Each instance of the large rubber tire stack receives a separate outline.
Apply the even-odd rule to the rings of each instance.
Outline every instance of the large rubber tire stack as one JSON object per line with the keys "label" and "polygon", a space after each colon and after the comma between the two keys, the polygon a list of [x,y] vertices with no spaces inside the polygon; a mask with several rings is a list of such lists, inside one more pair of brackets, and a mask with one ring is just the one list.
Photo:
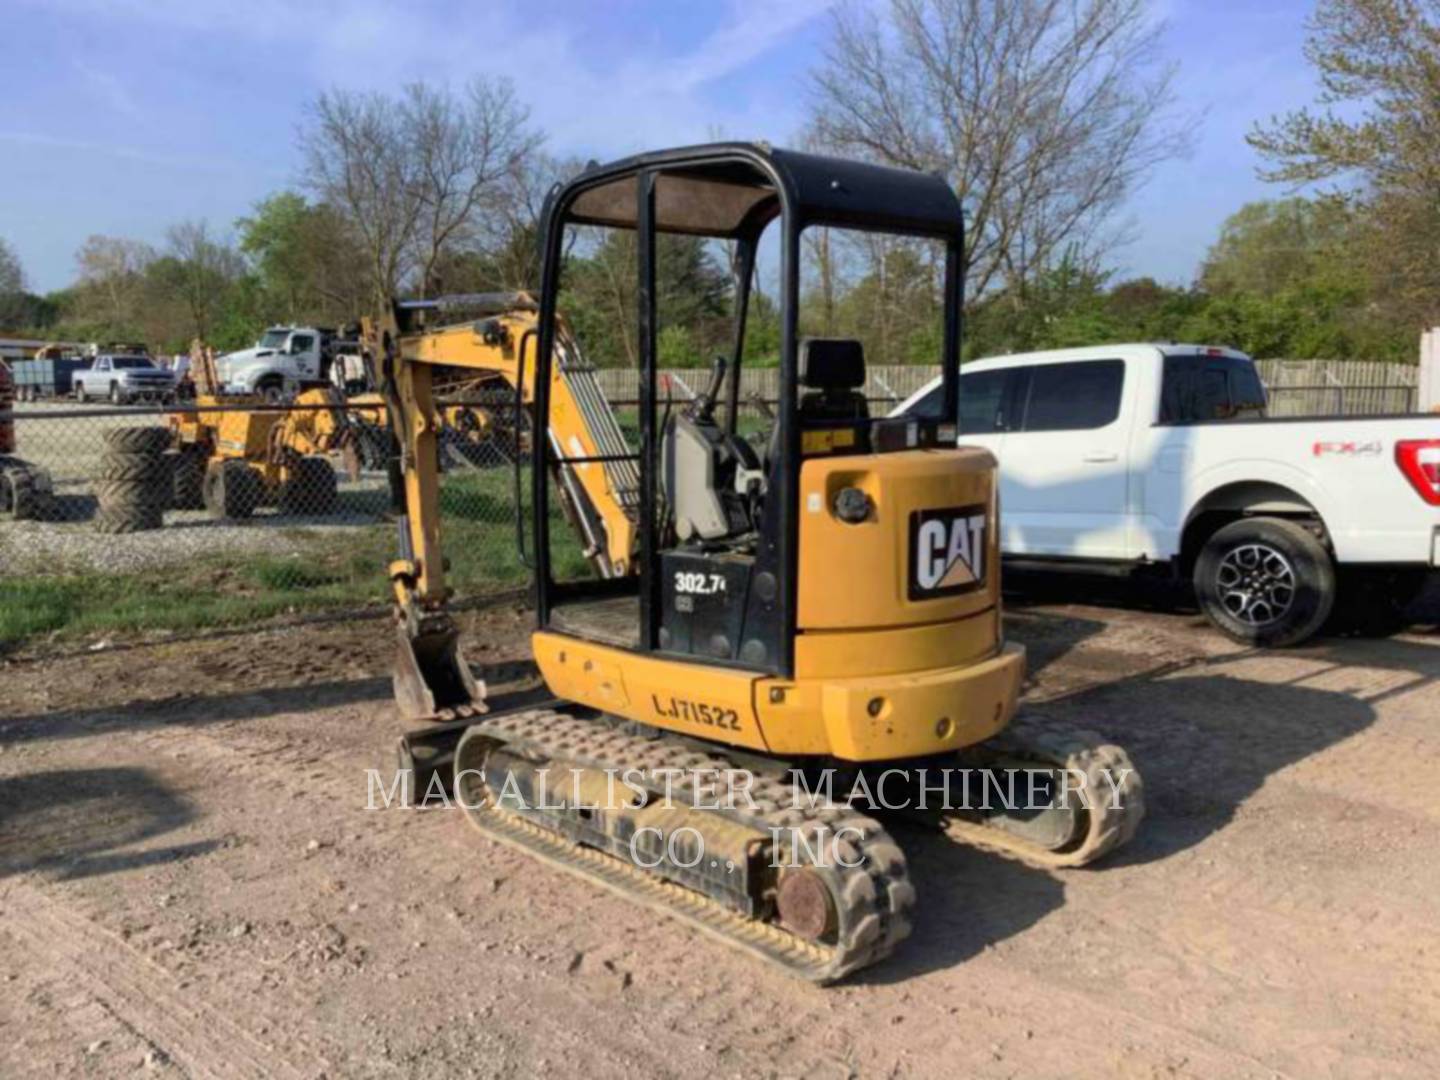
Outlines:
{"label": "large rubber tire stack", "polygon": [[160,529],[163,524],[163,513],[171,501],[171,463],[165,452],[170,444],[170,433],[165,427],[128,427],[111,430],[105,434],[106,451],[101,460],[99,478],[95,486],[99,507],[94,523],[97,530],[109,533],[127,533]]}

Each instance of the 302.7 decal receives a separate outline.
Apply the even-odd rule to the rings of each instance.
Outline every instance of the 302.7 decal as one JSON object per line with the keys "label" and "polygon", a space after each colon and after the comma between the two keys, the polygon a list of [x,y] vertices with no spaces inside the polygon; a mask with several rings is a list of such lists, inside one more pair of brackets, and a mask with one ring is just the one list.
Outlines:
{"label": "302.7 decal", "polygon": [[713,573],[680,571],[674,574],[674,588],[677,593],[696,595],[713,595],[725,592],[727,587],[726,579],[722,575]]}

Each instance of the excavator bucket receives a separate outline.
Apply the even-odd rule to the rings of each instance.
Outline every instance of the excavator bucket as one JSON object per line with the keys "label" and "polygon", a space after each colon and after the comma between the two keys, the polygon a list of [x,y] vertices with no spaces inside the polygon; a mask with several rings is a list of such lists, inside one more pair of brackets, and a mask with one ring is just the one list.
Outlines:
{"label": "excavator bucket", "polygon": [[486,712],[484,685],[474,678],[459,648],[459,631],[453,624],[411,636],[402,623],[397,632],[397,649],[393,677],[395,696],[402,718],[409,723],[447,721]]}

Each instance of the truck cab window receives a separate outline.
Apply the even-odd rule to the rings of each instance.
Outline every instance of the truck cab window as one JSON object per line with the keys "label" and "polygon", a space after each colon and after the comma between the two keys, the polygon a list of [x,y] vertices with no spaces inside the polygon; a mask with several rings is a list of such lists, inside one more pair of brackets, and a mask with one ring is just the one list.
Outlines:
{"label": "truck cab window", "polygon": [[[1007,425],[1005,413],[1005,398],[1009,382],[1009,369],[961,375],[958,422],[960,434],[985,434],[1004,430]],[[938,384],[918,399],[907,410],[906,414],[929,419],[940,419],[943,396],[943,385]]]}
{"label": "truck cab window", "polygon": [[962,375],[960,382],[959,407],[959,430],[961,434],[984,434],[1005,430],[1007,423],[1005,415],[1005,400],[1010,373],[1007,369]]}
{"label": "truck cab window", "polygon": [[1170,355],[1164,361],[1160,424],[1175,424],[1222,421],[1247,418],[1264,417],[1267,404],[1264,388],[1252,363],[1232,357],[1192,356]]}
{"label": "truck cab window", "polygon": [[1126,365],[1120,360],[1097,360],[1037,365],[1028,369],[1029,381],[1028,391],[1022,388],[1019,396],[1024,400],[1023,422],[1018,429],[1030,432],[1092,430],[1107,426],[1119,417]]}

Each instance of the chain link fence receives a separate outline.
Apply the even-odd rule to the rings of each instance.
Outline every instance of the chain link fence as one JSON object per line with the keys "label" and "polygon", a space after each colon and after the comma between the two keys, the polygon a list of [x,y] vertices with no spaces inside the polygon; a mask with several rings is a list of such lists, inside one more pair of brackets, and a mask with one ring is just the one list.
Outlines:
{"label": "chain link fence", "polygon": [[[67,401],[26,401],[0,412],[0,426],[12,424],[9,446],[0,438],[0,652],[15,643],[188,629],[384,609],[389,599],[387,568],[398,547],[391,436],[384,408],[373,395],[327,404],[120,407],[78,405]],[[512,392],[500,390],[444,403],[439,443],[442,533],[451,583],[460,604],[516,593],[529,583],[518,531],[528,524],[530,419],[515,414]],[[1414,369],[1378,364],[1265,361],[1260,364],[1275,416],[1402,412],[1415,407]],[[883,414],[927,383],[939,369],[917,365],[871,368],[864,391],[873,414]],[[747,369],[741,389],[741,433],[761,437],[779,392],[774,370]],[[633,372],[602,370],[596,376],[628,437],[635,443],[637,385]],[[661,397],[679,408],[698,391],[707,373],[686,369],[661,373]],[[551,542],[568,544],[571,531],[556,506]]]}
{"label": "chain link fence", "polygon": [[[380,607],[388,602],[387,568],[399,541],[391,475],[398,479],[385,409],[376,402],[325,406],[85,407],[53,402],[17,404],[11,414],[13,451],[0,454],[0,645],[62,636],[184,629]],[[509,395],[504,406],[491,399],[453,400],[443,406],[439,453],[442,530],[450,568],[448,579],[462,599],[481,599],[521,588],[528,578],[517,546],[517,520],[529,492],[528,421],[517,426]]]}

